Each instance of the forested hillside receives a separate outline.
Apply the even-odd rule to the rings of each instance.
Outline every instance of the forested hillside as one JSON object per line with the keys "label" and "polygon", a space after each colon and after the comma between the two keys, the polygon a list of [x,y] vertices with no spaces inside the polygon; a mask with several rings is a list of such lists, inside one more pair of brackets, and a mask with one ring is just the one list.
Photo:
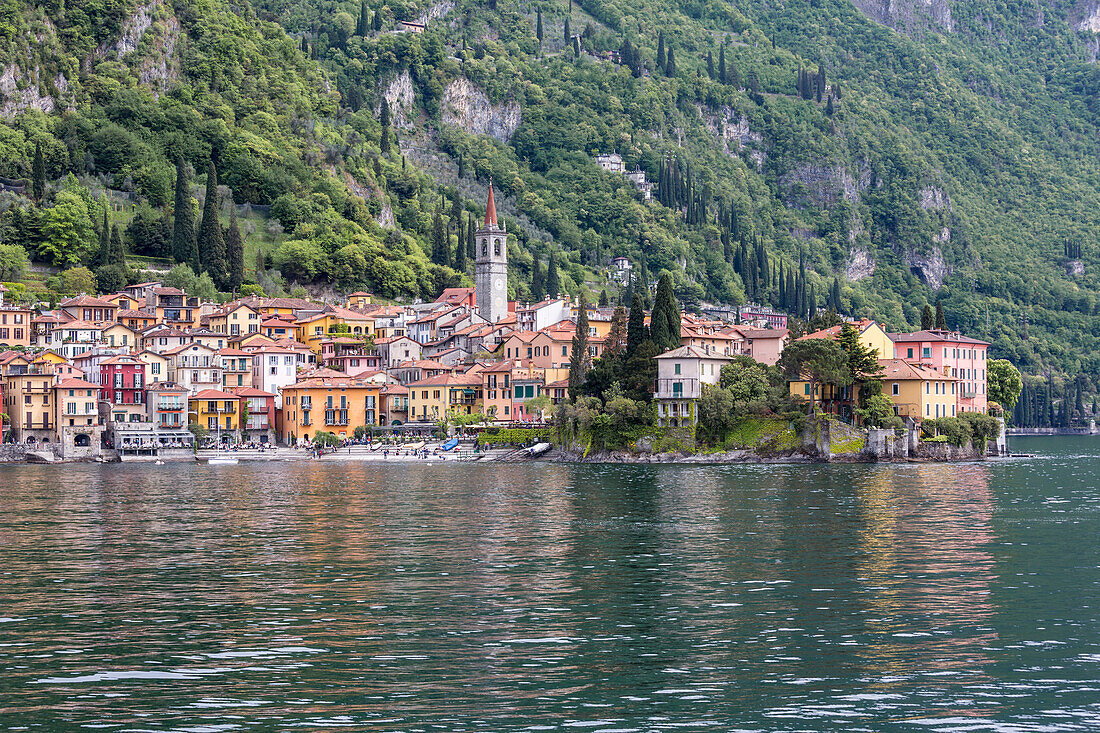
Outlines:
{"label": "forested hillside", "polygon": [[[697,0],[545,2],[256,0],[255,4],[183,0],[135,7],[128,2],[52,10],[9,1],[4,15],[0,176],[31,179],[35,150],[41,145],[49,185],[37,207],[15,193],[4,194],[3,242],[26,244],[34,257],[60,265],[97,264],[99,190],[132,191],[140,203],[122,238],[131,255],[170,257],[176,161],[201,184],[212,162],[225,194],[250,205],[245,279],[271,290],[301,284],[369,288],[387,297],[427,297],[468,277],[467,228],[491,177],[509,222],[513,297],[532,297],[552,259],[564,288],[601,281],[608,257],[626,254],[650,274],[670,270],[682,303],[764,301],[801,315],[825,304],[902,329],[918,326],[924,305],[942,300],[951,325],[994,342],[994,351],[1029,372],[1100,373],[1097,222],[1100,217],[1100,71],[1096,62],[1100,12],[1096,2],[1015,2],[988,8],[975,4],[823,0],[746,4]],[[80,250],[57,255],[58,207],[80,198],[90,224],[66,241]],[[631,182],[596,166],[599,153],[618,153],[657,185],[648,203]],[[396,32],[399,20],[425,23],[424,33]]]}

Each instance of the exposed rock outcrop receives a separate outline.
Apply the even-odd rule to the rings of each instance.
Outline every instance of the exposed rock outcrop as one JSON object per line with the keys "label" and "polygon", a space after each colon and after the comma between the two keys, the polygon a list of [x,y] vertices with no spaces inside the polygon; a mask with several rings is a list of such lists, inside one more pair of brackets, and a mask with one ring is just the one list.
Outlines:
{"label": "exposed rock outcrop", "polygon": [[393,78],[386,86],[383,92],[383,96],[387,102],[390,108],[392,122],[395,127],[408,128],[412,126],[412,116],[414,108],[414,90],[409,70],[405,69],[401,74]]}
{"label": "exposed rock outcrop", "polygon": [[821,163],[812,163],[798,166],[783,176],[780,182],[786,188],[790,199],[804,199],[815,207],[830,206],[842,198],[854,203],[862,187],[844,166]]}
{"label": "exposed rock outcrop", "polygon": [[447,86],[444,92],[441,108],[441,119],[443,124],[456,126],[474,134],[485,134],[503,142],[509,141],[522,120],[520,105],[514,101],[493,105],[483,91],[471,83],[468,79],[460,77]]}
{"label": "exposed rock outcrop", "polygon": [[954,31],[954,22],[951,10],[951,4],[946,0],[853,0],[853,4],[869,17],[879,23],[904,33],[918,35],[927,28],[933,27],[938,30],[950,33]]}
{"label": "exposed rock outcrop", "polygon": [[846,278],[854,283],[873,275],[875,271],[876,262],[868,248],[860,248],[852,249],[846,263]]}
{"label": "exposed rock outcrop", "polygon": [[952,271],[945,259],[939,246],[933,246],[929,252],[921,253],[913,251],[906,252],[903,259],[904,263],[926,284],[935,290],[941,288],[945,279]]}
{"label": "exposed rock outcrop", "polygon": [[[43,94],[37,81],[39,69],[35,69],[28,82],[27,77],[17,64],[9,64],[0,75],[0,92],[4,101],[0,106],[0,115],[6,118],[10,118],[28,109],[38,109],[48,114],[56,109],[56,101],[51,94]],[[53,83],[59,90],[68,89],[67,81],[60,73]]]}

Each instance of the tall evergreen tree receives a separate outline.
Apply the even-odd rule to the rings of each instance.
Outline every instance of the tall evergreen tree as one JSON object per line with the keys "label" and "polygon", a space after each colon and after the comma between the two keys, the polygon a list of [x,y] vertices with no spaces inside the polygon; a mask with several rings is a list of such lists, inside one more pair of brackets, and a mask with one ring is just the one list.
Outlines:
{"label": "tall evergreen tree", "polygon": [[627,329],[627,355],[632,354],[639,345],[650,338],[649,332],[645,324],[645,305],[640,292],[635,287],[629,313]]}
{"label": "tall evergreen tree", "polygon": [[556,252],[551,251],[549,258],[546,277],[546,294],[549,299],[557,298],[561,293],[561,283],[558,269]]}
{"label": "tall evergreen tree", "polygon": [[675,77],[677,74],[677,69],[675,61],[673,49],[670,44],[667,50],[667,56],[665,66],[665,72],[668,77]]}
{"label": "tall evergreen tree", "polygon": [[110,264],[110,225],[108,217],[108,204],[105,199],[103,202],[103,219],[99,229],[99,247],[96,259],[97,265],[101,266]]}
{"label": "tall evergreen tree", "polygon": [[200,256],[205,269],[209,273],[218,289],[225,289],[228,278],[228,272],[224,236],[219,220],[220,201],[217,192],[217,176],[214,164],[210,160],[207,170],[206,192],[198,239]]}
{"label": "tall evergreen tree", "polygon": [[380,139],[380,150],[383,155],[388,155],[390,151],[390,137],[391,115],[388,102],[385,98],[382,99],[380,110],[381,138]]}
{"label": "tall evergreen tree", "polygon": [[571,37],[570,19],[567,15],[564,21],[563,37],[566,43],[570,43]]}
{"label": "tall evergreen tree", "polygon": [[598,307],[604,307],[608,306],[609,302],[607,294],[606,288],[601,289],[600,295],[598,301]]}
{"label": "tall evergreen tree", "polygon": [[382,30],[384,17],[381,9],[373,15],[373,28],[376,32]]}
{"label": "tall evergreen tree", "polygon": [[461,273],[466,272],[468,264],[467,249],[461,218],[459,218],[457,228],[456,244],[454,251],[454,262],[453,266],[455,270]]}
{"label": "tall evergreen tree", "polygon": [[111,231],[110,248],[110,257],[107,264],[114,265],[125,266],[125,250],[118,225],[114,224]]}
{"label": "tall evergreen tree", "polygon": [[662,352],[677,348],[681,343],[680,329],[681,325],[681,316],[679,306],[674,295],[671,277],[667,272],[663,272],[658,282],[651,319],[650,334],[653,341]]}
{"label": "tall evergreen tree", "polygon": [[244,278],[244,244],[238,221],[236,206],[231,196],[230,203],[231,215],[229,228],[225,237],[228,272],[228,287],[230,291],[235,293],[239,290]]}
{"label": "tall evergreen tree", "polygon": [[362,37],[367,36],[371,26],[370,17],[370,11],[365,1],[361,5],[360,15],[357,22],[356,35]]}
{"label": "tall evergreen tree", "polygon": [[541,8],[537,12],[536,37],[541,47],[544,38],[543,21],[541,12]]}
{"label": "tall evergreen tree", "polygon": [[40,142],[35,145],[35,153],[32,170],[32,191],[35,201],[40,202],[45,194],[46,180],[46,172],[43,149]]}
{"label": "tall evergreen tree", "polygon": [[935,328],[938,330],[947,330],[947,326],[944,312],[942,304],[942,301],[937,300],[936,304],[935,319]]}
{"label": "tall evergreen tree", "polygon": [[176,163],[176,177],[173,226],[172,247],[173,257],[177,262],[190,264],[197,273],[198,266],[198,256],[195,238],[193,215],[190,192],[189,180],[184,159],[179,157]]}
{"label": "tall evergreen tree", "polygon": [[663,73],[665,70],[665,43],[663,30],[660,30],[658,38],[657,50],[656,52],[657,56],[656,60],[657,68]]}
{"label": "tall evergreen tree", "polygon": [[568,379],[568,388],[570,400],[575,401],[581,390],[587,374],[591,367],[591,357],[589,353],[589,325],[586,298],[582,290],[578,297],[577,307],[578,311],[575,333],[572,342]]}
{"label": "tall evergreen tree", "polygon": [[475,234],[476,230],[475,217],[471,214],[468,220],[467,240],[466,243],[468,260],[476,260],[476,238]]}
{"label": "tall evergreen tree", "polygon": [[439,265],[448,266],[451,264],[448,239],[447,233],[442,220],[441,205],[437,204],[436,208],[433,215],[431,236],[432,248],[432,261]]}
{"label": "tall evergreen tree", "polygon": [[627,346],[627,313],[625,307],[620,304],[615,309],[613,313],[608,334],[602,354],[604,358],[617,356],[625,353]]}
{"label": "tall evergreen tree", "polygon": [[922,310],[921,321],[921,330],[931,330],[935,324],[934,319],[934,315],[931,306],[926,304]]}
{"label": "tall evergreen tree", "polygon": [[725,46],[724,43],[720,48],[718,69],[719,81],[723,84],[728,84],[728,76],[726,63]]}
{"label": "tall evergreen tree", "polygon": [[546,297],[545,286],[545,281],[541,261],[536,253],[533,259],[532,270],[532,279],[531,290],[533,302],[540,302]]}

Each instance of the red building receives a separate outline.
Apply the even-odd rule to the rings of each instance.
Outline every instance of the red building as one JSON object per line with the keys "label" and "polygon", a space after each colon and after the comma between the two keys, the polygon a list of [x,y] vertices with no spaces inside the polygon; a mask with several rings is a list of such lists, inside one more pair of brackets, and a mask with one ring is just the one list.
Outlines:
{"label": "red building", "polygon": [[107,359],[100,363],[100,386],[99,399],[116,407],[135,405],[143,406],[136,412],[144,415],[145,393],[145,363],[131,356],[119,355]]}

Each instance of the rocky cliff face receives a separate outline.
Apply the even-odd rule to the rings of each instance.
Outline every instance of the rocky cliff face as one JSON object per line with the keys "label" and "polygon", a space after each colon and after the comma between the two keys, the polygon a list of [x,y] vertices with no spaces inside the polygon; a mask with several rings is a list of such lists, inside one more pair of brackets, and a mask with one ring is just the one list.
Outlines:
{"label": "rocky cliff face", "polygon": [[412,115],[414,108],[414,90],[409,70],[405,69],[401,74],[393,78],[386,86],[383,92],[383,96],[389,105],[392,117],[393,125],[400,128],[408,128],[412,126]]}
{"label": "rocky cliff face", "polygon": [[954,21],[949,0],[853,0],[853,4],[873,20],[907,34],[919,34],[928,27],[949,33],[954,31]]}
{"label": "rocky cliff face", "polygon": [[441,109],[441,119],[443,124],[457,126],[470,133],[488,135],[502,142],[508,142],[522,121],[520,106],[514,101],[496,105],[491,104],[485,93],[464,77],[454,80],[444,91]]}

